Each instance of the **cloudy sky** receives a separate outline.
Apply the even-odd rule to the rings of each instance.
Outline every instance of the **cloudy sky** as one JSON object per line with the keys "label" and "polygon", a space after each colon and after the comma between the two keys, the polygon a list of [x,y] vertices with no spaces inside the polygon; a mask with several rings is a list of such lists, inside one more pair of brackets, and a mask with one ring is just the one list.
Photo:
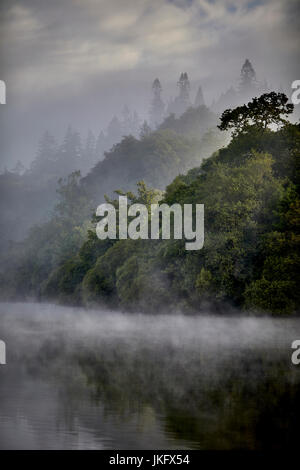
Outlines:
{"label": "cloudy sky", "polygon": [[7,105],[0,105],[0,132],[2,169],[4,162],[9,168],[19,159],[27,163],[33,158],[38,137],[46,128],[60,138],[69,123],[75,126],[84,134],[90,128],[97,133],[126,103],[147,117],[151,81],[157,76],[161,79],[165,100],[176,93],[176,82],[181,71],[187,71],[192,83],[192,93],[196,93],[197,86],[201,84],[208,104],[231,85],[237,85],[241,66],[246,57],[250,59],[260,80],[266,80],[275,87],[288,87],[292,80],[300,79],[299,62],[299,0],[1,0],[0,8],[0,79],[5,80],[7,87]]}

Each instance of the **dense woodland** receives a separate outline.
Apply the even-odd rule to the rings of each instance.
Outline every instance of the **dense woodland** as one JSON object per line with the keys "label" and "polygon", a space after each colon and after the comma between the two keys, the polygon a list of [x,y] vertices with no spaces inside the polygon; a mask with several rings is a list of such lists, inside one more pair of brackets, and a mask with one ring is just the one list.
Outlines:
{"label": "dense woodland", "polygon": [[[16,201],[24,189],[39,172],[47,181],[39,180],[45,199],[56,190],[56,201],[48,219],[32,227],[24,241],[6,243],[1,253],[1,296],[5,299],[35,299],[87,305],[106,305],[110,307],[143,312],[176,311],[195,313],[208,308],[221,309],[229,305],[259,313],[294,314],[299,304],[299,189],[300,126],[285,119],[294,110],[283,93],[266,93],[244,105],[225,110],[219,119],[203,103],[186,109],[183,114],[175,113],[169,115],[161,122],[160,82],[153,82],[154,94],[151,113],[157,125],[151,128],[145,121],[137,135],[125,135],[83,178],[79,170],[73,171],[74,159],[79,161],[81,149],[79,135],[70,128],[60,149],[48,133],[42,140],[36,160],[26,175],[12,173],[1,176],[6,185],[13,185]],[[140,202],[148,206],[154,201],[184,204],[204,203],[205,207],[205,247],[198,251],[185,251],[185,240],[98,240],[95,231],[95,209],[106,197],[113,201],[115,189],[118,194],[126,194],[131,202]],[[28,203],[36,214],[46,204],[32,192]],[[58,168],[57,152],[64,154],[64,168]],[[3,195],[7,194],[7,188],[2,185]],[[186,84],[186,74],[179,77]],[[56,188],[58,172],[61,177]]]}
{"label": "dense woodland", "polygon": [[[226,142],[226,136],[217,131],[218,116],[224,109],[245,103],[252,97],[267,91],[268,85],[259,81],[250,61],[246,60],[241,70],[238,89],[230,88],[208,107],[201,86],[197,90],[193,90],[187,73],[181,73],[177,82],[177,96],[166,99],[166,91],[158,78],[153,81],[151,88],[151,98],[147,108],[139,111],[149,118],[143,121],[137,111],[126,105],[122,106],[119,115],[113,116],[105,129],[83,135],[69,125],[61,142],[47,131],[41,137],[29,168],[25,168],[20,159],[12,168],[0,173],[0,245],[5,248],[10,241],[23,240],[28,234],[31,227],[49,220],[58,201],[57,185],[60,178],[67,178],[73,171],[80,171],[82,177],[86,177],[86,187],[90,194],[92,206],[99,204],[105,193],[112,194],[116,188],[133,189],[141,178],[149,185],[163,189],[173,178],[199,164],[201,159],[209,156]],[[146,139],[154,131],[160,131],[156,135]]]}

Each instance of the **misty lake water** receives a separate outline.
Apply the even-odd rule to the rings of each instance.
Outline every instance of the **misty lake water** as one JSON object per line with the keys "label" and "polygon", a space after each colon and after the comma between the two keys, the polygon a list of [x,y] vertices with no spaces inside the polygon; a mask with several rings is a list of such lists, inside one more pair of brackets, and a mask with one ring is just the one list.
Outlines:
{"label": "misty lake water", "polygon": [[179,315],[164,315],[150,316],[116,313],[103,310],[88,311],[83,309],[43,304],[1,303],[0,308],[0,339],[6,341],[7,365],[0,365],[0,449],[257,449],[292,448],[299,444],[300,390],[300,367],[291,363],[291,344],[294,339],[300,339],[300,319],[277,319],[253,317],[217,316],[186,317]]}

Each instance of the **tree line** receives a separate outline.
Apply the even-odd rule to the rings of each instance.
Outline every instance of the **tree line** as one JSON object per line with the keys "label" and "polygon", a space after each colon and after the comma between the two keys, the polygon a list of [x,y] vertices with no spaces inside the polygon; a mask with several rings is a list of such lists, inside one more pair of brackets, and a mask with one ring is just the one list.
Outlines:
{"label": "tree line", "polygon": [[[138,139],[126,137],[114,147],[107,158],[108,169],[100,165],[93,181],[93,171],[89,176],[89,185],[77,172],[60,181],[59,202],[50,221],[33,229],[26,241],[14,247],[14,252],[6,252],[2,259],[2,294],[9,298],[30,297],[76,304],[102,305],[134,311],[154,312],[179,310],[188,313],[195,313],[208,308],[221,309],[228,305],[259,312],[284,315],[296,312],[299,304],[299,293],[297,287],[299,280],[299,162],[300,126],[286,120],[293,109],[283,94],[272,92],[253,99],[241,109],[224,110],[218,127],[226,132],[233,129],[233,138],[227,146],[221,144],[203,159],[201,148],[208,137],[205,131],[200,139],[195,138],[197,126],[189,133],[191,117],[188,111],[179,118],[174,117],[175,130],[162,127]],[[129,200],[147,205],[159,194],[161,202],[185,204],[203,203],[205,207],[205,244],[202,250],[190,252],[185,250],[183,240],[98,240],[95,231],[96,218],[92,211],[95,206],[88,189],[102,179],[101,188],[112,169],[122,164],[126,162],[115,181],[122,181],[124,186],[117,192],[127,195]],[[176,168],[173,175],[167,172],[166,183],[159,177],[173,164]],[[131,188],[141,178],[143,171],[149,182],[140,181],[135,191]],[[185,164],[190,151],[190,170]],[[198,113],[204,112],[205,108],[200,107]],[[142,165],[137,172],[137,162]],[[193,117],[197,121],[197,112]]]}

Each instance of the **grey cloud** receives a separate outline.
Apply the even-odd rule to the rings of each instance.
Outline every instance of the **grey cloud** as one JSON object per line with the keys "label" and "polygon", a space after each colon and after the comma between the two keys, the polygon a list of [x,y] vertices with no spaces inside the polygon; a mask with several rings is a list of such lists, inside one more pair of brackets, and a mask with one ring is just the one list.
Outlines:
{"label": "grey cloud", "polygon": [[299,2],[295,0],[219,0],[51,0],[4,0],[1,4],[0,60],[2,79],[6,79],[11,106],[7,105],[5,117],[2,112],[1,121],[8,131],[3,143],[10,141],[5,159],[18,159],[16,144],[18,140],[24,145],[24,137],[18,120],[23,113],[30,117],[26,130],[25,159],[31,159],[29,154],[37,135],[46,127],[52,126],[54,131],[74,120],[76,125],[86,128],[89,121],[94,121],[97,127],[104,126],[114,113],[119,111],[125,102],[131,103],[145,114],[149,88],[152,78],[158,75],[161,79],[164,87],[165,98],[176,92],[175,86],[179,73],[183,70],[188,72],[195,86],[202,82],[208,101],[236,81],[243,60],[247,57],[251,59],[261,80],[266,79],[275,86],[299,78],[298,42],[299,36]]}

